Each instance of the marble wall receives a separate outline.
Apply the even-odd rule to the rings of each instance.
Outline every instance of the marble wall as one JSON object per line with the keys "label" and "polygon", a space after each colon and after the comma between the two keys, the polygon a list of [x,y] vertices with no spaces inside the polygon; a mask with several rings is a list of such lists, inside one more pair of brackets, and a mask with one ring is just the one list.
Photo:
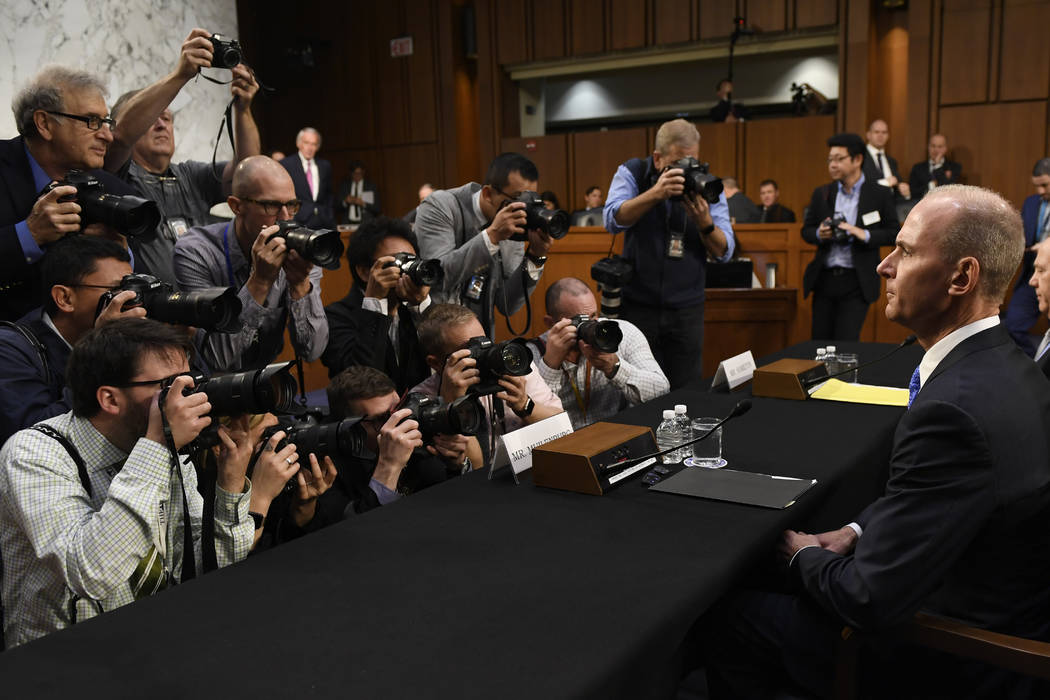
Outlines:
{"label": "marble wall", "polygon": [[[125,91],[146,86],[173,70],[181,45],[191,29],[198,26],[214,33],[237,36],[236,0],[2,0],[0,10],[0,139],[18,135],[9,105],[19,87],[43,65],[54,61],[100,74],[109,88],[109,105]],[[175,160],[210,160],[224,109],[230,98],[229,88],[199,78],[186,84],[171,107],[176,113],[175,129],[176,145]],[[232,154],[225,135],[219,150],[220,159]],[[229,71],[210,70],[209,75],[228,81]]]}

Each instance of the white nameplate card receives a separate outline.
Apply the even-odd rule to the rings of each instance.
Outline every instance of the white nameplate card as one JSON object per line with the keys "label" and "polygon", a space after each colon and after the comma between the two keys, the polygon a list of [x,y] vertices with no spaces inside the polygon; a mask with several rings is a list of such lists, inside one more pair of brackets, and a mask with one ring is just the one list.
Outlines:
{"label": "white nameplate card", "polygon": [[563,412],[533,424],[524,426],[499,438],[495,457],[492,462],[492,472],[510,465],[515,475],[532,468],[532,449],[574,432],[568,413]]}
{"label": "white nameplate card", "polygon": [[752,379],[756,367],[754,359],[750,350],[738,355],[723,360],[719,365],[712,383],[712,388],[727,383],[730,391]]}
{"label": "white nameplate card", "polygon": [[880,211],[874,211],[863,214],[862,219],[863,224],[867,226],[881,222]]}

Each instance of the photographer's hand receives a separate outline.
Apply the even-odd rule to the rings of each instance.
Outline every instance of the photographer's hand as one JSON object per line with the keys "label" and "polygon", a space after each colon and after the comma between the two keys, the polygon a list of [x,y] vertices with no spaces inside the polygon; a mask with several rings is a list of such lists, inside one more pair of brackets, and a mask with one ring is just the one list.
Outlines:
{"label": "photographer's hand", "polygon": [[431,444],[426,447],[428,452],[443,459],[446,463],[452,466],[462,465],[467,456],[469,437],[462,435],[444,435],[440,434],[434,436]]}
{"label": "photographer's hand", "polygon": [[693,221],[697,228],[703,230],[714,224],[711,214],[709,203],[704,199],[693,194],[690,194],[683,197],[683,205],[687,213]]}
{"label": "photographer's hand", "polygon": [[498,383],[506,390],[495,394],[496,398],[501,399],[514,411],[519,412],[525,409],[529,398],[526,389],[526,380],[524,376],[510,376],[504,375],[499,378]]}
{"label": "photographer's hand", "polygon": [[283,265],[286,275],[288,290],[291,299],[296,300],[304,297],[311,292],[312,284],[309,276],[314,265],[303,258],[294,250],[288,250]]}
{"label": "photographer's hand", "polygon": [[490,240],[494,245],[503,240],[507,240],[516,234],[524,233],[527,220],[526,205],[521,202],[511,202],[498,211],[487,231]]}
{"label": "photographer's hand", "polygon": [[59,198],[76,196],[77,192],[75,187],[66,185],[56,187],[39,198],[26,218],[26,223],[31,235],[38,246],[43,247],[62,238],[66,235],[80,230],[81,224],[80,212],[82,207],[74,201],[60,202]]}
{"label": "photographer's hand", "polygon": [[868,238],[868,235],[865,230],[853,225],[847,223],[839,224],[839,229],[845,231],[857,239],[858,242],[863,243],[867,242]]}
{"label": "photographer's hand", "polygon": [[392,414],[380,430],[378,435],[379,457],[372,477],[391,490],[396,490],[399,477],[415,449],[422,446],[422,435],[418,428],[417,421],[410,419],[412,409],[400,409]]}
{"label": "photographer's hand", "polygon": [[608,377],[613,370],[620,359],[616,353],[605,353],[581,340],[579,344],[581,352],[590,362],[593,367],[600,371]]}
{"label": "photographer's hand", "polygon": [[217,486],[228,493],[238,494],[243,492],[246,487],[246,475],[253,451],[254,444],[250,434],[247,415],[242,415],[231,420],[228,426],[219,427],[217,431],[221,443],[213,448],[217,458],[217,473],[216,478]]}
{"label": "photographer's hand", "polygon": [[537,229],[528,231],[528,252],[537,257],[547,257],[549,253],[553,240],[548,234]]}
{"label": "photographer's hand", "polygon": [[450,354],[446,361],[441,382],[441,397],[449,403],[465,395],[469,387],[480,382],[480,372],[476,367],[477,361],[470,357],[470,349],[461,349]]}
{"label": "photographer's hand", "polygon": [[124,310],[123,305],[133,300],[136,296],[136,292],[129,290],[125,290],[118,293],[109,301],[95,320],[94,327],[99,327],[104,324],[117,319],[126,318],[144,318],[148,315],[144,306],[137,306]]}
{"label": "photographer's hand", "polygon": [[246,286],[254,299],[260,306],[264,305],[269,292],[277,278],[279,271],[285,260],[287,249],[283,237],[272,235],[279,230],[279,226],[274,225],[262,229],[253,244],[251,249],[252,267]]}
{"label": "photographer's hand", "polygon": [[653,197],[659,200],[665,200],[684,194],[684,182],[685,184],[684,171],[680,168],[671,168],[661,173],[657,181],[649,191]]}
{"label": "photographer's hand", "polygon": [[559,369],[565,361],[577,347],[577,330],[570,318],[564,318],[555,323],[548,332],[547,345],[543,358],[544,364],[553,369]]}
{"label": "photographer's hand", "polygon": [[383,256],[376,259],[371,268],[364,295],[369,298],[382,299],[387,297],[391,289],[395,288],[402,276],[401,270],[396,264],[385,267],[389,263],[393,263],[395,259],[391,256]]}
{"label": "photographer's hand", "polygon": [[820,225],[817,231],[818,238],[822,241],[829,241],[832,239],[833,233],[828,221],[826,218]]}
{"label": "photographer's hand", "polygon": [[[171,432],[175,448],[180,449],[197,437],[202,430],[212,422],[209,414],[211,406],[204,392],[196,392],[187,396],[183,395],[183,390],[192,387],[194,382],[191,377],[183,375],[176,378],[167,393],[164,410]],[[161,413],[156,397],[151,406],[146,438],[167,447]]]}
{"label": "photographer's hand", "polygon": [[210,40],[211,32],[200,28],[194,28],[183,42],[178,60],[173,75],[180,79],[183,84],[194,78],[200,68],[210,68],[213,55],[213,46]]}
{"label": "photographer's hand", "polygon": [[264,445],[257,459],[251,478],[253,486],[251,497],[251,511],[266,514],[272,502],[282,491],[289,480],[301,469],[295,444],[288,443],[278,451],[277,447],[286,436],[285,431],[278,431]]}
{"label": "photographer's hand", "polygon": [[317,499],[331,487],[337,477],[337,470],[330,456],[325,456],[324,461],[325,466],[322,472],[315,454],[309,454],[310,468],[308,472],[305,468],[300,469],[296,476],[298,487],[295,500],[292,507],[292,519],[299,528],[303,527],[313,519],[316,509]]}
{"label": "photographer's hand", "polygon": [[405,301],[412,306],[419,306],[429,295],[430,287],[425,285],[423,286],[417,286],[408,275],[402,275],[396,285],[396,294],[399,299]]}
{"label": "photographer's hand", "polygon": [[259,86],[254,76],[244,64],[238,64],[232,69],[231,93],[234,99],[234,108],[242,112],[248,109],[251,105],[252,101],[259,90]]}

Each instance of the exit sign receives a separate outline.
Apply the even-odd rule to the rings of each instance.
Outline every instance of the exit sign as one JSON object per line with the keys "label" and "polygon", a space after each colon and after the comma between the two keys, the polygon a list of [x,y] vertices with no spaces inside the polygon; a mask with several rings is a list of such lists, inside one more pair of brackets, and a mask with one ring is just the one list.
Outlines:
{"label": "exit sign", "polygon": [[391,57],[400,57],[413,55],[413,40],[411,36],[393,38],[390,42],[390,53]]}

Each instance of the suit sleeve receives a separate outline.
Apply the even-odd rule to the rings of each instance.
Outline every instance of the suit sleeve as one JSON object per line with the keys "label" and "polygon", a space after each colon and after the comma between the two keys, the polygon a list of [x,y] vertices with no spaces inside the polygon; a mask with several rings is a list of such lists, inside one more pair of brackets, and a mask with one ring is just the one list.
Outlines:
{"label": "suit sleeve", "polygon": [[321,357],[321,361],[328,369],[330,378],[350,366],[363,365],[386,371],[386,355],[391,350],[388,335],[391,320],[381,314],[363,309],[347,309],[341,304],[325,307],[329,330],[329,343]]}
{"label": "suit sleeve", "polygon": [[453,212],[457,204],[453,194],[443,191],[436,191],[418,206],[415,228],[422,258],[440,258],[445,277],[440,286],[441,300],[458,299],[459,291],[475,269],[482,266],[490,265],[493,261],[482,234],[475,236],[456,248],[456,224]]}
{"label": "suit sleeve", "polygon": [[35,349],[28,346],[23,338],[11,329],[5,328],[0,333],[0,356],[3,360],[0,366],[0,445],[16,432],[48,418],[67,412],[71,409],[71,399],[67,389],[56,399],[42,372]]}
{"label": "suit sleeve", "polygon": [[868,508],[862,516],[864,531],[852,555],[842,556],[818,547],[800,550],[794,567],[808,593],[825,609],[858,629],[889,627],[907,620],[935,590],[991,514],[995,505],[991,450],[974,418],[956,406],[938,400],[915,405],[902,419],[903,438],[893,452],[886,494]]}
{"label": "suit sleeve", "polygon": [[857,243],[861,248],[878,250],[882,246],[894,245],[899,226],[892,190],[879,186],[875,191],[879,196],[879,203],[878,208],[880,220],[875,227],[866,227],[861,223],[857,224],[869,231],[870,239],[864,243]]}
{"label": "suit sleeve", "polygon": [[817,230],[822,222],[824,209],[822,195],[824,188],[820,186],[813,191],[810,204],[806,212],[801,232],[804,241],[814,245],[827,245],[828,242],[820,240],[817,234]]}

